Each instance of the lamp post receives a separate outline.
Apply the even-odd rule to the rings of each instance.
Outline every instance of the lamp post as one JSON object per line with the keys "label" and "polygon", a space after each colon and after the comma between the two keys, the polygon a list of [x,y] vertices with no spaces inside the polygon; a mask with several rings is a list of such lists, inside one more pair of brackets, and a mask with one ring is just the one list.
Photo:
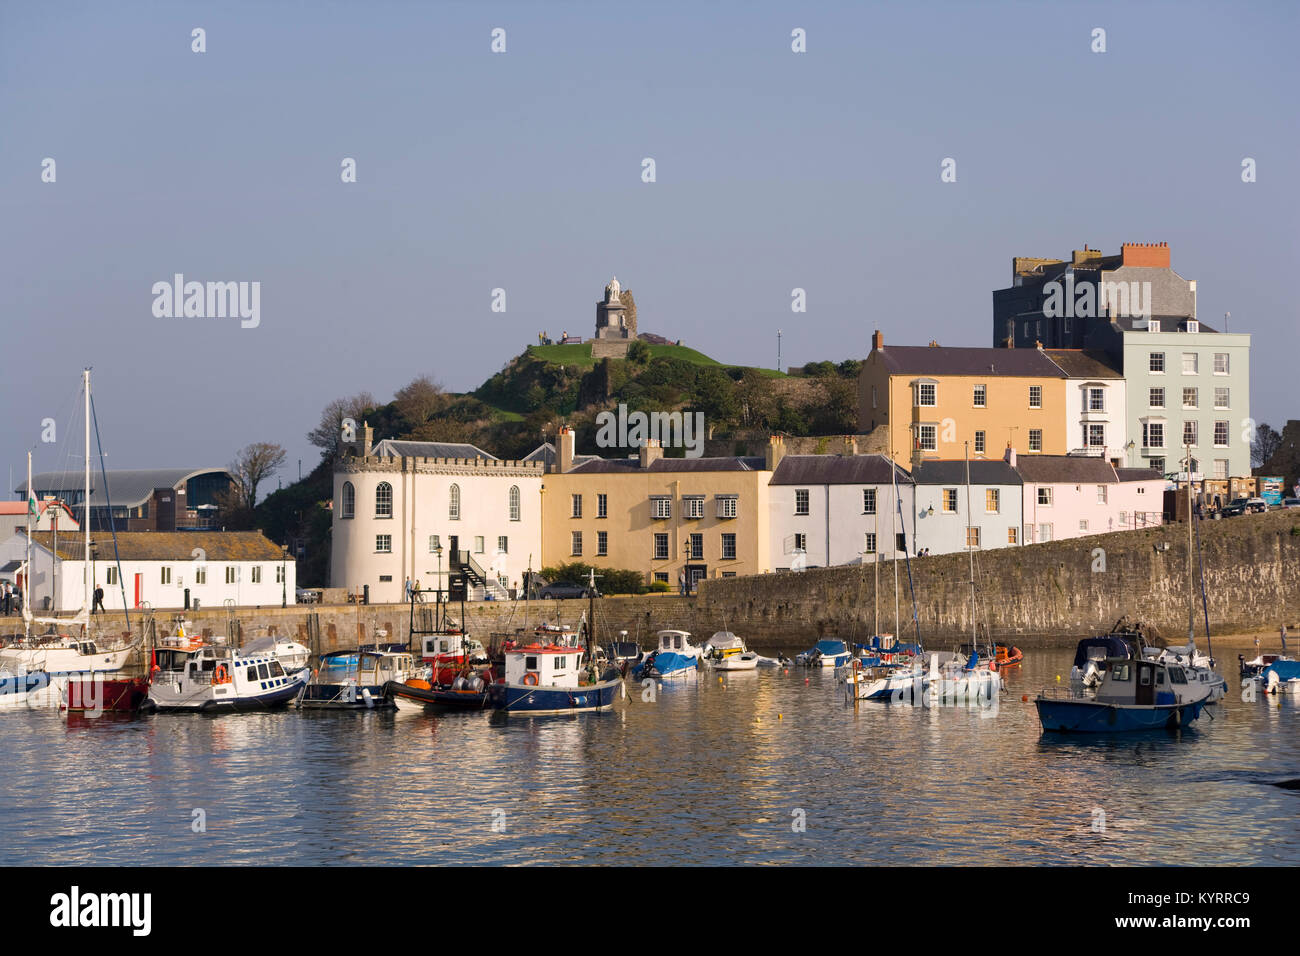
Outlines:
{"label": "lamp post", "polygon": [[282,572],[281,576],[282,580],[282,608],[287,608],[287,545],[282,545]]}
{"label": "lamp post", "polygon": [[436,589],[436,603],[440,608],[441,602],[441,559],[443,551],[441,544],[439,544],[433,549],[437,559],[437,571],[435,579]]}

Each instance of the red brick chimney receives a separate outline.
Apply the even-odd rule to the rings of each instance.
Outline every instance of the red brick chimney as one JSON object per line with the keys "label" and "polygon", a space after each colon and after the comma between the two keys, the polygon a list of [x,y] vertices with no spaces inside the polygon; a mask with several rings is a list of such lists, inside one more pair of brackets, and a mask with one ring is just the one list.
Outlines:
{"label": "red brick chimney", "polygon": [[872,351],[883,349],[884,344],[883,341],[883,335],[880,330],[875,330],[872,337]]}
{"label": "red brick chimney", "polygon": [[1170,268],[1170,252],[1167,242],[1153,244],[1123,243],[1122,248],[1122,264],[1126,266],[1141,267]]}

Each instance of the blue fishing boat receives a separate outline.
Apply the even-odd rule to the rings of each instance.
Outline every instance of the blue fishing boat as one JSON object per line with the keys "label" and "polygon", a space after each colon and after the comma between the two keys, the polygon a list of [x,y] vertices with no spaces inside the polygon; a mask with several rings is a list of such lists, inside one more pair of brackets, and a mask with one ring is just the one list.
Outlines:
{"label": "blue fishing boat", "polygon": [[532,644],[507,647],[504,652],[504,678],[487,686],[487,701],[493,708],[504,712],[534,715],[561,714],[608,710],[625,690],[621,670],[615,665],[598,660],[595,638],[595,589],[594,572],[590,572],[589,613],[583,623],[585,646],[571,630],[547,631],[539,629]]}
{"label": "blue fishing boat", "polygon": [[1300,661],[1290,660],[1276,660],[1265,667],[1259,677],[1259,681],[1263,686],[1265,693],[1274,694],[1285,692],[1300,693]]}
{"label": "blue fishing boat", "polygon": [[1035,702],[1041,724],[1045,731],[1107,733],[1181,728],[1195,722],[1207,702],[1210,689],[1202,683],[1190,681],[1184,668],[1180,665],[1132,657],[1105,659],[1100,686],[1092,698],[1076,686],[1058,693],[1040,692]]}

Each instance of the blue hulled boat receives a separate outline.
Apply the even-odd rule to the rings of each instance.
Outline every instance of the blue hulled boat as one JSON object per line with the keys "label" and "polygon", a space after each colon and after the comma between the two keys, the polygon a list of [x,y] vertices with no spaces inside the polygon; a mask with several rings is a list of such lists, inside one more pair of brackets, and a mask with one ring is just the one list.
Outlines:
{"label": "blue hulled boat", "polygon": [[795,662],[801,666],[818,667],[838,667],[848,662],[852,656],[848,647],[844,641],[836,639],[824,639],[819,641],[811,648],[795,656]]}
{"label": "blue hulled boat", "polygon": [[633,670],[633,677],[639,679],[645,677],[661,679],[683,677],[696,674],[701,651],[692,644],[690,633],[682,630],[666,629],[658,632],[656,649],[644,658]]}
{"label": "blue hulled boat", "polygon": [[537,715],[609,710],[623,690],[622,676],[617,667],[607,666],[602,674],[584,658],[588,657],[579,646],[559,644],[532,644],[505,651],[505,678],[487,687],[487,701],[493,708],[511,713],[523,713]]}
{"label": "blue hulled boat", "polygon": [[1181,728],[1195,722],[1207,702],[1210,689],[1202,683],[1190,681],[1183,666],[1153,660],[1125,657],[1107,659],[1096,695],[1092,698],[1076,686],[1061,694],[1040,693],[1035,702],[1042,727],[1045,731],[1107,733]]}

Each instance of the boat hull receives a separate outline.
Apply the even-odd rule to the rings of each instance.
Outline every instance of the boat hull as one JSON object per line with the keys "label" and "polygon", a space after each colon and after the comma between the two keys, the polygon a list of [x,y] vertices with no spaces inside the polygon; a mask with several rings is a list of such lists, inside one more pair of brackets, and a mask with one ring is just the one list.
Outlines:
{"label": "boat hull", "polygon": [[59,706],[70,713],[93,713],[104,712],[125,713],[134,712],[140,709],[148,695],[149,685],[145,678],[86,678],[69,679],[67,690]]}
{"label": "boat hull", "polygon": [[43,671],[8,674],[0,678],[0,712],[54,708],[59,706],[68,682],[66,675],[52,675]]}
{"label": "boat hull", "polygon": [[419,707],[476,710],[483,709],[487,704],[488,696],[486,691],[458,690],[437,687],[421,688],[398,682],[389,682],[384,689],[399,709],[410,707]]}
{"label": "boat hull", "polygon": [[1205,702],[1201,701],[1179,704],[1149,705],[1116,705],[1087,700],[1056,700],[1040,697],[1035,701],[1040,721],[1045,731],[1061,732],[1098,733],[1128,732],[1177,728],[1189,725],[1198,718]]}
{"label": "boat hull", "polygon": [[613,679],[590,685],[571,688],[547,688],[529,685],[500,682],[489,685],[487,693],[488,703],[495,709],[511,713],[520,713],[538,715],[610,710],[624,689],[622,679]]}
{"label": "boat hull", "polygon": [[336,683],[308,683],[297,705],[303,709],[334,710],[368,710],[391,709],[395,706],[386,689],[387,685],[364,685]]}

